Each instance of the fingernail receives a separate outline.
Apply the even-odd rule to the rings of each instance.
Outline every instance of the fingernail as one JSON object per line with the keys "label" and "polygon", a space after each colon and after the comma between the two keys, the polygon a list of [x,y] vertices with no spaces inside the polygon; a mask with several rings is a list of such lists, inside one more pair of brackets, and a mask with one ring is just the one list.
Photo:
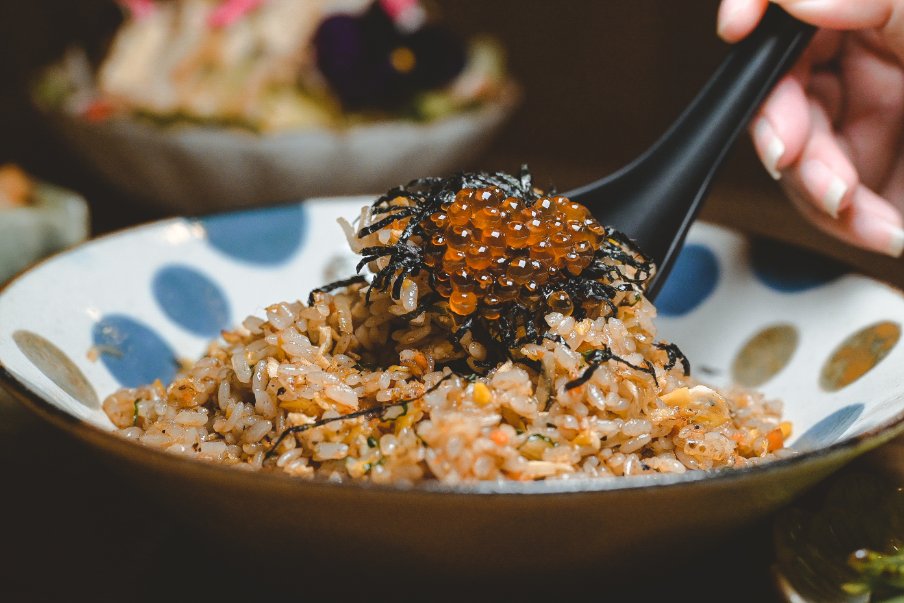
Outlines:
{"label": "fingernail", "polygon": [[769,173],[775,180],[781,179],[781,173],[778,169],[778,164],[785,152],[786,148],[784,144],[776,134],[771,125],[765,117],[759,117],[754,126],[754,136],[757,148],[760,152],[761,160]]}
{"label": "fingernail", "polygon": [[893,226],[890,234],[890,238],[888,246],[887,253],[893,257],[900,258],[904,253],[904,229]]}
{"label": "fingernail", "polygon": [[885,218],[876,215],[872,212],[863,211],[852,214],[850,226],[859,239],[875,250],[896,258],[904,255],[904,230],[895,222],[890,222]]}
{"label": "fingernail", "polygon": [[823,210],[834,218],[838,217],[841,204],[848,191],[848,184],[820,160],[810,160],[801,165],[801,178],[806,188],[819,202]]}
{"label": "fingernail", "polygon": [[[896,225],[878,220],[866,228],[872,236],[869,238],[877,242],[877,250],[895,258],[901,257],[904,252],[904,230]],[[884,241],[884,243],[879,243],[880,241]]]}

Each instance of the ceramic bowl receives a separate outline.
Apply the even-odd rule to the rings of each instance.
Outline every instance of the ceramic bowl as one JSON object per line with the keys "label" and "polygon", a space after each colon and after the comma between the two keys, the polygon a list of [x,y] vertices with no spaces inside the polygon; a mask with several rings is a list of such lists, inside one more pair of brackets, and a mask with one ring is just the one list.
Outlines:
{"label": "ceramic bowl", "polygon": [[513,83],[497,100],[429,122],[395,120],[356,125],[343,130],[316,128],[261,135],[235,128],[184,124],[161,126],[139,119],[121,116],[97,123],[63,112],[47,113],[48,120],[76,155],[82,158],[107,184],[130,197],[168,212],[195,215],[235,208],[264,205],[317,196],[367,193],[388,188],[426,174],[450,173],[463,168],[488,145],[516,105],[518,93]]}
{"label": "ceramic bowl", "polygon": [[[278,300],[305,298],[310,288],[350,273],[352,262],[335,218],[354,215],[368,197],[320,200],[195,219],[174,219],[143,226],[92,241],[43,263],[9,284],[0,296],[0,372],[4,384],[32,410],[91,445],[127,479],[200,529],[265,555],[279,545],[281,555],[342,555],[343,563],[404,563],[432,567],[433,571],[514,572],[593,567],[596,575],[613,575],[680,551],[683,557],[773,511],[860,454],[904,431],[904,342],[899,341],[904,317],[904,296],[895,289],[798,250],[697,223],[674,272],[658,299],[661,334],[682,346],[700,379],[718,384],[740,382],[782,399],[795,431],[789,444],[800,452],[790,458],[741,470],[538,483],[481,483],[453,486],[430,483],[409,487],[300,481],[281,474],[253,473],[170,455],[120,439],[99,406],[103,398],[118,388],[172,377],[179,358],[198,357],[218,331]],[[116,352],[90,355],[93,345]]]}
{"label": "ceramic bowl", "polygon": [[89,236],[90,222],[88,205],[84,198],[72,191],[44,183],[39,183],[35,186],[33,203],[26,206],[0,210],[0,284],[30,264],[62,249],[83,241]]}

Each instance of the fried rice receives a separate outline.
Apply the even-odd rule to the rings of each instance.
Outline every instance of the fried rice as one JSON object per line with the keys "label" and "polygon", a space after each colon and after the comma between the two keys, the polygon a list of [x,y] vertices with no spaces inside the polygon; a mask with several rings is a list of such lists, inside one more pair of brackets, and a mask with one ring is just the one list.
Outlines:
{"label": "fried rice", "polygon": [[[358,279],[332,290],[313,293],[310,302],[277,302],[212,343],[204,356],[180,372],[171,384],[156,383],[112,393],[102,406],[122,437],[168,452],[246,469],[284,472],[295,477],[411,484],[431,479],[450,484],[483,480],[530,480],[610,477],[742,467],[792,453],[783,447],[792,427],[781,419],[782,403],[736,387],[721,391],[697,382],[657,344],[654,304],[634,292],[629,303],[616,303],[617,312],[579,318],[552,311],[543,315],[544,336],[523,345],[509,358],[495,359],[485,343],[468,331],[455,343],[450,339],[448,309],[436,304],[417,314],[420,296],[431,288],[425,274],[405,276],[396,296]],[[355,252],[399,237],[397,224],[362,237],[346,222],[343,226]],[[588,374],[590,351],[608,349],[613,357]],[[372,224],[376,218],[365,208],[360,224]],[[386,266],[386,257],[371,262],[373,271]]]}

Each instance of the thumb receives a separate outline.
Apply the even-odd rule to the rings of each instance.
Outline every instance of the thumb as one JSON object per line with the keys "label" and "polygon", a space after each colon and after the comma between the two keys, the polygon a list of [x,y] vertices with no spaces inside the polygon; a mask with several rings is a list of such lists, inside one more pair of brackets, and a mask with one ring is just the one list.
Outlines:
{"label": "thumb", "polygon": [[904,51],[904,0],[721,0],[718,16],[718,34],[725,40],[732,43],[744,38],[753,30],[766,11],[769,4],[776,4],[797,18],[818,27],[837,30],[883,29],[893,42],[901,41],[895,45]]}
{"label": "thumb", "polygon": [[770,0],[775,4],[779,5],[795,17],[818,27],[838,30],[881,29],[901,19],[902,4],[900,0]]}
{"label": "thumb", "polygon": [[840,31],[873,30],[880,32],[881,44],[887,47],[900,61],[904,63],[904,0],[769,0],[774,4],[779,5],[796,18],[821,28]]}

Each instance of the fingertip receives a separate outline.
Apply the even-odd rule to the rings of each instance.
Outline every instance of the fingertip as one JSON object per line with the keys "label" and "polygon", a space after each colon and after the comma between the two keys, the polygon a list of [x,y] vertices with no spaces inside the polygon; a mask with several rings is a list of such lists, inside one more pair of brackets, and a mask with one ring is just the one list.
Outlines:
{"label": "fingertip", "polygon": [[853,216],[845,226],[851,234],[854,243],[863,248],[895,258],[900,258],[904,253],[904,229],[898,224],[888,221],[866,212],[853,212]]}
{"label": "fingertip", "polygon": [[772,0],[798,19],[821,28],[837,30],[852,30],[880,28],[888,25],[899,11],[897,0]]}
{"label": "fingertip", "polygon": [[774,180],[781,180],[781,174],[779,166],[786,153],[786,145],[776,133],[774,128],[767,118],[761,115],[754,120],[751,129],[751,133],[756,151],[764,167]]}
{"label": "fingertip", "polygon": [[725,42],[734,43],[746,37],[755,28],[765,11],[769,0],[723,0],[719,7],[717,19],[717,33]]}
{"label": "fingertip", "polygon": [[[763,105],[759,117],[753,124],[753,134],[762,159],[769,159],[773,162],[768,167],[774,172],[779,172],[796,163],[805,149],[812,132],[812,122],[810,108],[803,85],[794,75],[787,75],[776,85]],[[781,142],[781,149],[777,142],[769,142],[773,138]]]}
{"label": "fingertip", "polygon": [[867,187],[859,185],[854,193],[851,204],[842,217],[841,223],[864,247],[895,258],[904,256],[904,216],[886,199],[880,196]]}
{"label": "fingertip", "polygon": [[799,173],[800,180],[809,196],[815,203],[818,208],[833,218],[838,218],[841,211],[850,205],[850,193],[853,189],[854,184],[834,170],[821,160],[817,159],[807,159],[800,164]]}
{"label": "fingertip", "polygon": [[898,258],[904,256],[904,216],[887,201],[863,185],[859,185],[851,195],[851,202],[847,208],[842,211],[838,219],[831,218],[815,207],[809,199],[805,199],[798,187],[791,184],[792,178],[788,178],[784,187],[789,197],[802,215],[822,231],[849,245],[888,256]]}
{"label": "fingertip", "polygon": [[904,229],[898,227],[892,234],[888,250],[888,254],[892,257],[897,258],[904,256]]}
{"label": "fingertip", "polygon": [[796,99],[803,91],[788,89],[781,97],[767,102],[764,113],[788,148],[776,167],[787,173],[793,186],[812,207],[831,219],[836,219],[851,203],[852,195],[860,186],[860,178],[850,159],[841,148],[822,107],[813,104],[792,108],[797,102],[806,103],[806,99]]}

